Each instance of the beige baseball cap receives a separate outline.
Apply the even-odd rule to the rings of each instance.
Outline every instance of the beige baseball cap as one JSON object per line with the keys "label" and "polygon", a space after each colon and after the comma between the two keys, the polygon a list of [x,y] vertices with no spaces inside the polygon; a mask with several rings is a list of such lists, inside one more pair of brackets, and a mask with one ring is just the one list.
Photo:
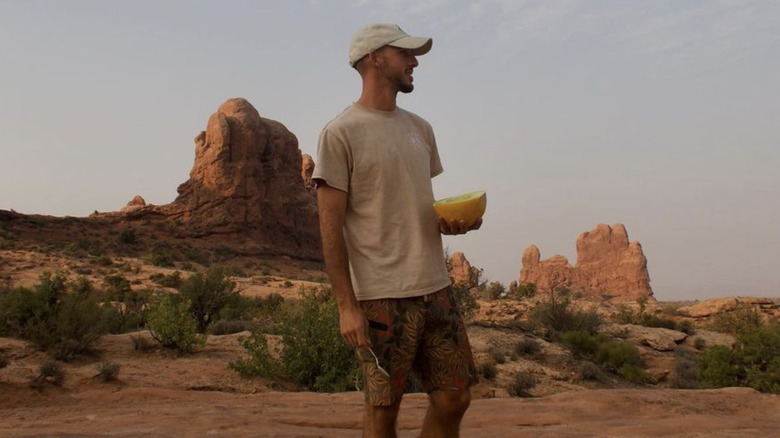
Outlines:
{"label": "beige baseball cap", "polygon": [[409,35],[401,29],[398,25],[390,24],[371,24],[358,30],[352,39],[350,44],[349,55],[349,63],[353,68],[357,62],[371,52],[387,45],[405,49],[412,49],[415,56],[423,55],[430,51],[432,44],[432,38],[424,37],[414,37]]}

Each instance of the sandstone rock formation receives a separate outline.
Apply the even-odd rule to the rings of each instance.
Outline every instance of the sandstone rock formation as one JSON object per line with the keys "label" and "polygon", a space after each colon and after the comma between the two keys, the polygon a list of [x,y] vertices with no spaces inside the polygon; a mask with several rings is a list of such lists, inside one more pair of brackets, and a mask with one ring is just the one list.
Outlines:
{"label": "sandstone rock formation", "polygon": [[641,297],[652,297],[653,294],[647,269],[647,262],[639,242],[629,242],[625,227],[621,224],[617,224],[612,227],[600,223],[595,229],[581,234],[576,241],[577,253],[577,262],[573,267],[565,256],[555,255],[545,260],[541,260],[539,248],[532,245],[526,249],[523,255],[519,283],[535,283],[540,291],[553,289],[562,286],[586,296],[599,298],[608,296],[621,300],[634,300]]}
{"label": "sandstone rock formation", "polygon": [[208,120],[207,129],[195,137],[195,160],[189,180],[179,186],[177,199],[164,209],[168,216],[182,222],[196,235],[223,234],[240,234],[254,239],[267,252],[320,259],[321,255],[316,206],[301,180],[301,156],[296,137],[279,122],[261,117],[257,110],[245,99],[237,98],[225,101]]}
{"label": "sandstone rock formation", "polygon": [[465,257],[464,253],[460,252],[455,252],[449,256],[449,275],[454,284],[463,283],[469,284],[470,279],[470,274],[471,266],[469,262]]}
{"label": "sandstone rock formation", "polygon": [[307,154],[302,154],[302,160],[301,177],[304,183],[304,186],[309,190],[314,189],[315,185],[312,180],[312,177],[315,166],[315,164],[311,156]]}
{"label": "sandstone rock formation", "polygon": [[134,211],[147,205],[143,197],[136,195],[132,200],[127,203],[125,207],[122,208],[121,212],[127,212]]}

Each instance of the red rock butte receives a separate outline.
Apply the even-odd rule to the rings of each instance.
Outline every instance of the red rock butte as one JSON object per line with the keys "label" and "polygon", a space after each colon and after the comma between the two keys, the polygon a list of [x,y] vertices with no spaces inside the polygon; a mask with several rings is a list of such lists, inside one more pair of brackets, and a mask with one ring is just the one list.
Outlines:
{"label": "red rock butte", "polygon": [[602,298],[609,297],[619,300],[634,300],[640,298],[651,298],[653,294],[647,267],[647,262],[639,242],[629,242],[626,228],[621,224],[611,226],[600,224],[593,230],[580,234],[576,241],[577,261],[573,267],[563,255],[555,255],[542,261],[539,250],[535,245],[528,246],[523,255],[519,283],[535,283],[541,291],[563,287],[587,297]]}
{"label": "red rock butte", "polygon": [[[190,237],[237,238],[252,242],[253,249],[246,252],[292,256],[296,258],[322,260],[316,201],[302,179],[302,156],[297,139],[283,124],[260,116],[259,112],[244,98],[234,98],[226,101],[209,118],[206,129],[195,137],[195,158],[189,179],[178,187],[178,196],[172,203],[165,205],[146,205],[139,195],[120,212],[94,214],[92,217],[112,220],[135,221],[147,218],[161,218],[182,224],[181,234]],[[314,164],[309,157],[307,166],[313,168]]]}

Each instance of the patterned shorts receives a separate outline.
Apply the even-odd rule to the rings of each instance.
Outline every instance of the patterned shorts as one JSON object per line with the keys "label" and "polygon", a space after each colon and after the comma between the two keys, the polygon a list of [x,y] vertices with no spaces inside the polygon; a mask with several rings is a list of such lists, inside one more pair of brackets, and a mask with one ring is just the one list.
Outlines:
{"label": "patterned shorts", "polygon": [[462,390],[477,382],[477,374],[463,320],[452,290],[448,287],[437,292],[414,298],[369,300],[361,302],[362,309],[369,321],[371,348],[357,350],[364,377],[366,403],[375,406],[388,406],[400,401],[411,372],[415,372],[420,379],[424,388],[428,393],[437,389],[455,389]]}

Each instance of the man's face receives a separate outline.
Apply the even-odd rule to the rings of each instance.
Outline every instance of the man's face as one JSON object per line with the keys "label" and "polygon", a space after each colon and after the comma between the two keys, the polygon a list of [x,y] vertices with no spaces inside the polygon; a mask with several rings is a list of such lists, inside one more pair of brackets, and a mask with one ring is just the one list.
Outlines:
{"label": "man's face", "polygon": [[418,64],[416,57],[413,55],[411,50],[398,48],[390,46],[386,46],[376,51],[379,62],[379,71],[396,90],[405,93],[409,93],[414,90],[413,79],[413,70]]}

